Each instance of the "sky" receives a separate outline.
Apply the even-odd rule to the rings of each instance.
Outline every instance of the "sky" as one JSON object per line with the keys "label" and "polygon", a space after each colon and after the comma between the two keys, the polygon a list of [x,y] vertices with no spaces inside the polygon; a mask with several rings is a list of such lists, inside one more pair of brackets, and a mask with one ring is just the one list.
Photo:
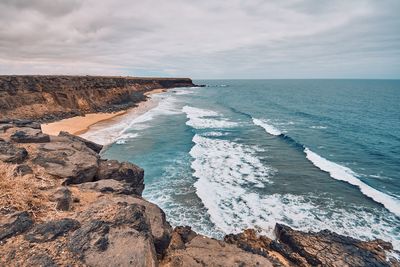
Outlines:
{"label": "sky", "polygon": [[0,0],[0,74],[47,74],[191,77],[197,79],[308,78],[365,78],[400,79],[400,0],[340,0],[290,0],[263,1],[259,0],[144,0]]}

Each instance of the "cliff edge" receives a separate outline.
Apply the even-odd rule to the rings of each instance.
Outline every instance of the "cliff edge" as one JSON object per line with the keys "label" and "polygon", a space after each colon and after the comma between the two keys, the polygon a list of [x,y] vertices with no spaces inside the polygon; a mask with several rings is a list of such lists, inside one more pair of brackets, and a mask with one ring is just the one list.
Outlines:
{"label": "cliff edge", "polygon": [[129,108],[146,99],[145,92],[155,89],[164,89],[176,87],[188,87],[195,86],[190,78],[147,78],[125,77],[85,76],[0,76],[0,118],[36,119],[43,121],[52,121],[77,115],[96,112],[111,112]]}

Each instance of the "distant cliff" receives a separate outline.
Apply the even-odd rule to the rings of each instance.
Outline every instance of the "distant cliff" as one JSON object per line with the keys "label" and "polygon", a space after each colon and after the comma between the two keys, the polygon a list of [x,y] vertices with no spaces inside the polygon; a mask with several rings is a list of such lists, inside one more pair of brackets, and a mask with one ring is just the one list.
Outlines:
{"label": "distant cliff", "polygon": [[125,77],[87,76],[0,76],[0,118],[20,118],[41,119],[47,121],[68,117],[75,115],[102,111],[107,112],[120,110],[133,106],[147,97],[143,93],[154,89],[193,86],[192,79],[186,78],[147,78]]}

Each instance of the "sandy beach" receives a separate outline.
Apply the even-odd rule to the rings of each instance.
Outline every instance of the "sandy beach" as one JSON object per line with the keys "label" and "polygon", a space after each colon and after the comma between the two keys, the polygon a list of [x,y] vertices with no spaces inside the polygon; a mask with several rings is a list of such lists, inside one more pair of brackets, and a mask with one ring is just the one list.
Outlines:
{"label": "sandy beach", "polygon": [[[129,109],[117,112],[109,113],[90,113],[83,116],[77,116],[46,124],[41,125],[43,132],[50,135],[58,135],[60,131],[65,131],[75,135],[80,135],[86,133],[92,126],[97,125],[101,123],[103,128],[108,124],[115,123],[116,120],[123,119],[128,113],[130,117],[138,116],[144,113],[156,105],[150,98],[146,101],[140,102],[137,106]],[[166,92],[166,89],[155,89],[145,93],[146,96]]]}

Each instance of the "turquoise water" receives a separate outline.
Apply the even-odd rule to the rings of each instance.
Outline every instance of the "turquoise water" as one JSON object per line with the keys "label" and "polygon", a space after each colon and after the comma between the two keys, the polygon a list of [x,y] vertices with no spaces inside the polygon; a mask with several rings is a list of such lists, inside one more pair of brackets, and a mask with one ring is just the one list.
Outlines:
{"label": "turquoise water", "polygon": [[[144,168],[146,188],[143,196],[163,207],[172,225],[191,225],[196,231],[219,238],[227,233],[236,232],[249,227],[256,227],[271,236],[275,222],[281,222],[302,230],[318,230],[327,229],[362,239],[379,238],[390,241],[399,249],[400,241],[400,81],[370,80],[213,80],[195,82],[208,85],[203,88],[179,88],[154,97],[159,105],[137,119],[126,121],[124,127],[115,125],[119,137],[104,153],[103,157],[134,162]],[[92,135],[102,136],[100,130]]]}

